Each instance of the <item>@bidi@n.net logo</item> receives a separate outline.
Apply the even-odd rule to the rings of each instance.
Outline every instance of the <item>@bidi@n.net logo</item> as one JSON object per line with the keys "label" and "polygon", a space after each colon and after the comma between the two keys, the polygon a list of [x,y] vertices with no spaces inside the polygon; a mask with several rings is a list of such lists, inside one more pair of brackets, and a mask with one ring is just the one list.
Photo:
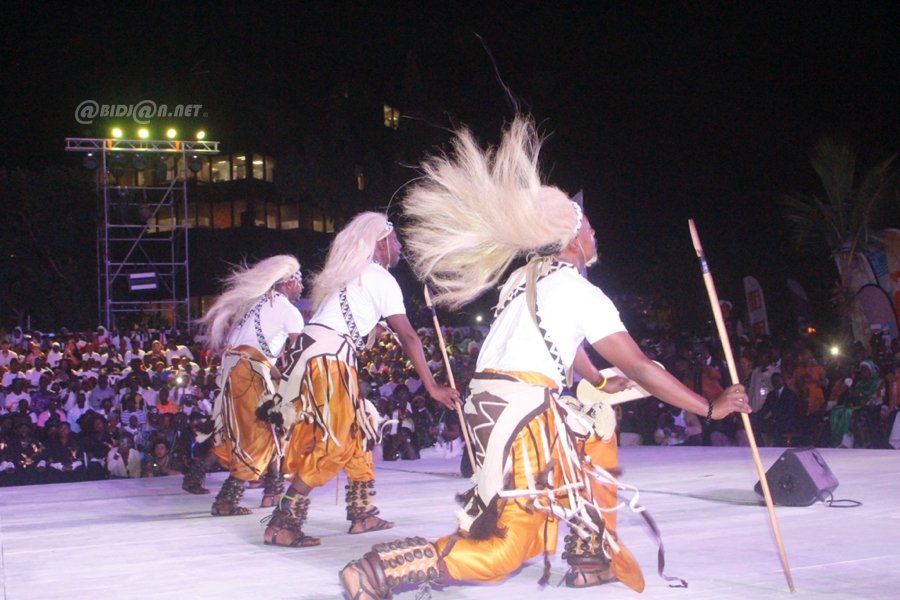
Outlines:
{"label": "@bidi@n.net logo", "polygon": [[202,111],[203,104],[177,104],[170,107],[165,104],[158,104],[152,100],[143,100],[137,103],[129,104],[102,104],[92,100],[85,100],[78,105],[75,111],[76,122],[87,125],[92,124],[95,118],[132,118],[136,124],[147,125],[153,118],[193,118],[206,117],[207,113]]}

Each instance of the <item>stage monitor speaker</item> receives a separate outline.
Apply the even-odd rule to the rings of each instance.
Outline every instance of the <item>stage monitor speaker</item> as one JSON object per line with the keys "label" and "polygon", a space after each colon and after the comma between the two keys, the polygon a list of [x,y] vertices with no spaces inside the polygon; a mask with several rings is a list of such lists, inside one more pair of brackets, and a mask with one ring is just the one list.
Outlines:
{"label": "stage monitor speaker", "polygon": [[[804,449],[787,449],[770,468],[765,474],[774,504],[786,506],[809,506],[817,501],[824,500],[838,485],[838,481],[816,449],[810,448]],[[757,494],[763,495],[761,483],[757,482],[754,489]]]}

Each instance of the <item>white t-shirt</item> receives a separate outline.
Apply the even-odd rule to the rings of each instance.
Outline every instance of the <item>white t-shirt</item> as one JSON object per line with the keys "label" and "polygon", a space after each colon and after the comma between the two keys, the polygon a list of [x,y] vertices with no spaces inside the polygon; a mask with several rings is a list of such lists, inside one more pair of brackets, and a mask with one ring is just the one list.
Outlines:
{"label": "white t-shirt", "polygon": [[9,412],[13,412],[17,409],[20,402],[23,399],[28,401],[29,407],[31,404],[31,397],[29,393],[23,391],[18,393],[12,392],[8,392],[4,400],[5,407]]}
{"label": "white t-shirt", "polygon": [[[563,364],[567,368],[572,365],[578,347],[586,340],[592,344],[614,333],[625,331],[617,310],[610,299],[598,288],[590,283],[573,268],[564,267],[540,280],[537,285],[537,306],[542,324],[558,351]],[[476,366],[478,372],[487,369],[536,372],[551,378],[559,385],[563,383],[557,364],[551,356],[539,330],[532,320],[526,304],[525,293],[521,293],[506,308],[494,322],[481,348]]]}
{"label": "white t-shirt", "polygon": [[[395,279],[385,268],[374,262],[367,265],[359,278],[347,285],[347,302],[353,314],[355,323],[360,335],[364,337],[368,335],[382,318],[406,313],[401,289]],[[350,334],[341,310],[339,295],[335,293],[323,302],[313,316],[310,322],[324,325],[339,332]]]}
{"label": "white t-shirt", "polygon": [[[281,353],[285,343],[291,333],[300,333],[304,325],[303,317],[297,308],[281,293],[273,292],[271,301],[263,302],[259,314],[260,327],[267,346],[273,355],[268,358],[277,358]],[[233,331],[229,337],[228,342],[232,347],[247,345],[258,349],[265,354],[258,339],[255,326],[255,316],[249,315],[241,326]]]}
{"label": "white t-shirt", "polygon": [[125,354],[123,358],[125,365],[130,365],[133,359],[139,359],[143,362],[146,352],[140,349],[136,350],[129,349]]}
{"label": "white t-shirt", "polygon": [[11,350],[5,351],[7,352],[0,351],[0,366],[8,366],[13,359],[15,359],[21,363],[20,357],[16,353]]}

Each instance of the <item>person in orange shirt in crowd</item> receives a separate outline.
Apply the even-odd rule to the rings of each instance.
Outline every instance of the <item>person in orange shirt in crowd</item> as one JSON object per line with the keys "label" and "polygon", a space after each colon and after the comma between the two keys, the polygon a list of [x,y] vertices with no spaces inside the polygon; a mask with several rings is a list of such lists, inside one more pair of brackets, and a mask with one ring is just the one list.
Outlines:
{"label": "person in orange shirt in crowd", "polygon": [[812,352],[808,349],[804,349],[799,355],[793,374],[792,389],[797,395],[805,409],[801,405],[801,426],[804,438],[803,443],[811,443],[810,435],[815,426],[823,417],[825,405],[825,389],[827,385],[827,379],[824,367],[818,363]]}
{"label": "person in orange shirt in crowd", "polygon": [[165,413],[174,414],[180,411],[179,405],[169,399],[169,388],[163,386],[159,391],[157,403],[157,407],[160,413]]}

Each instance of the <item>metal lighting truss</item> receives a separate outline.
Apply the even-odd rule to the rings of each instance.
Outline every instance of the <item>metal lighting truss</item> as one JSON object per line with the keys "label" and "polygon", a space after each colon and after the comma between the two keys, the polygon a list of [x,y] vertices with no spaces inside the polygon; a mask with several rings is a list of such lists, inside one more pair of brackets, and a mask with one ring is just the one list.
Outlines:
{"label": "metal lighting truss", "polygon": [[[188,234],[187,167],[194,156],[219,154],[218,141],[204,141],[66,138],[66,151],[89,153],[96,162],[98,191],[102,201],[97,232],[98,263],[97,267],[99,319],[108,329],[119,325],[119,318],[132,313],[171,311],[177,328],[189,329],[191,324],[190,302]],[[151,172],[161,159],[166,161],[166,175],[161,183],[154,178],[153,185],[119,185],[119,179],[109,169],[132,171],[132,159],[141,154]],[[155,273],[158,289],[151,297],[138,286],[128,285],[140,279],[144,284],[149,273]],[[139,176],[134,172],[133,182],[138,182]]]}

